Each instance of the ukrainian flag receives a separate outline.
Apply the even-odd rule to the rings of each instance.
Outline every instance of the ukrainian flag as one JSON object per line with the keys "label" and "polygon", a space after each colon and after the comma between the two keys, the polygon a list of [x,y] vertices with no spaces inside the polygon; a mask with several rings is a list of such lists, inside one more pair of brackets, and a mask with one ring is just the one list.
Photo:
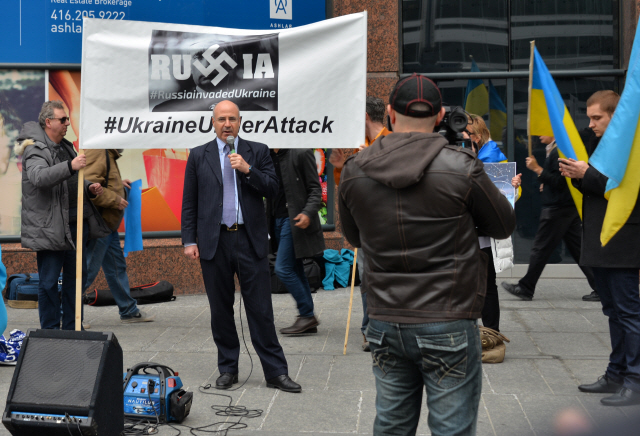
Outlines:
{"label": "ukrainian flag", "polygon": [[[485,115],[489,110],[489,95],[486,87],[481,79],[472,79],[468,81],[465,99],[465,110],[469,113],[481,116]],[[471,72],[481,72],[473,59],[472,59]]]}
{"label": "ukrainian flag", "polygon": [[[544,62],[534,46],[534,61],[532,77],[532,89],[529,103],[530,123],[530,134],[537,136],[543,135],[555,137],[560,158],[571,158],[582,161],[588,162],[588,155],[581,138],[569,113],[558,89]],[[580,216],[582,216],[582,195],[571,183],[570,179],[566,178],[568,185]]]}
{"label": "ukrainian flag", "polygon": [[623,227],[634,208],[640,191],[640,38],[640,32],[636,32],[627,74],[625,87],[615,112],[596,150],[591,157],[590,164],[601,173],[609,178],[606,186],[605,197],[609,199],[601,233],[601,242],[604,247],[616,233]]}
{"label": "ukrainian flag", "polygon": [[504,127],[506,126],[506,108],[497,91],[489,79],[489,101],[490,123],[490,133],[493,140],[501,140]]}

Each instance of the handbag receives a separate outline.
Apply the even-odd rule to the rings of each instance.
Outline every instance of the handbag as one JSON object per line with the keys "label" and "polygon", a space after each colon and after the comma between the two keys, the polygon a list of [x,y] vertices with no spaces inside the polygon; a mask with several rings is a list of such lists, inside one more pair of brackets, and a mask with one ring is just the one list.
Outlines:
{"label": "handbag", "polygon": [[482,349],[482,363],[500,363],[504,361],[506,348],[505,342],[511,342],[508,338],[501,333],[489,328],[483,326],[479,326]]}
{"label": "handbag", "polygon": [[[39,273],[27,274],[13,274],[8,278],[5,290],[3,296],[9,307],[21,309],[31,309],[38,308],[38,303]],[[58,291],[61,291],[62,281],[62,273],[58,280]]]}

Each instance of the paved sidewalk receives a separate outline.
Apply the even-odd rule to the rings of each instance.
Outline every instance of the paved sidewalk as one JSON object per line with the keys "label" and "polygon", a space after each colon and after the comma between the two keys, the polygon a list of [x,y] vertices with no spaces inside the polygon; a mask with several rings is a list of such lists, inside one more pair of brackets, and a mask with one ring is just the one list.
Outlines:
{"label": "paved sidewalk", "polygon": [[[479,414],[478,435],[552,435],[555,417],[562,409],[573,408],[584,414],[592,425],[640,413],[640,407],[622,408],[606,408],[598,402],[604,396],[579,393],[578,384],[592,382],[604,373],[610,350],[607,322],[598,303],[582,302],[581,296],[591,292],[585,280],[557,280],[545,279],[540,281],[533,302],[523,302],[500,289],[502,313],[501,330],[512,341],[507,346],[507,358],[503,364],[483,366],[483,392]],[[375,411],[375,387],[369,354],[361,351],[362,336],[359,331],[362,313],[359,291],[356,287],[347,355],[342,354],[350,290],[320,291],[313,296],[321,324],[316,335],[298,337],[280,337],[289,365],[290,376],[303,386],[303,394],[290,394],[266,388],[263,373],[250,341],[243,310],[244,331],[250,355],[244,349],[240,359],[240,382],[247,381],[240,389],[233,391],[211,391],[230,395],[234,405],[263,410],[260,417],[241,419],[247,428],[229,431],[227,435],[300,436],[304,435],[371,434]],[[198,393],[198,386],[214,382],[218,375],[216,367],[216,350],[211,337],[209,311],[206,296],[178,296],[177,301],[143,308],[157,314],[157,322],[127,325],[120,324],[116,307],[86,309],[86,320],[92,324],[91,331],[113,331],[123,347],[125,368],[142,361],[152,361],[168,365],[180,373],[181,380],[194,394],[193,409],[183,424],[198,427],[227,419],[215,415],[211,405],[227,405],[227,399]],[[286,295],[273,295],[276,329],[290,325],[297,314],[292,297]],[[8,309],[8,331],[16,327],[25,331],[38,325],[37,310]],[[12,367],[0,367],[0,397],[5,398],[14,371]],[[417,434],[429,435],[425,406]],[[157,435],[177,435],[177,431],[164,426]],[[8,435],[7,430],[0,426],[0,435]],[[236,309],[236,323],[240,331],[240,320]],[[183,427],[182,434],[189,434],[189,430]]]}

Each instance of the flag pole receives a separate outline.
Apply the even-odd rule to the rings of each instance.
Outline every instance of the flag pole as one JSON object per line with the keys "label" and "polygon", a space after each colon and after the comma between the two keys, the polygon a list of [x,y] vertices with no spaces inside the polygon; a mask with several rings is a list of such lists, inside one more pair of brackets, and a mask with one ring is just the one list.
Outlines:
{"label": "flag pole", "polygon": [[[83,261],[83,219],[84,213],[83,209],[84,199],[84,168],[81,168],[78,173],[78,192],[77,215],[76,257],[76,275],[75,328],[76,331],[80,331],[82,328],[81,324],[82,320],[82,300],[81,300],[84,284],[82,283]],[[83,155],[84,151],[79,149],[78,155]]]}
{"label": "flag pole", "polygon": [[351,279],[351,288],[349,305],[348,316],[345,338],[344,346],[343,355],[346,355],[350,322],[352,310],[353,298],[355,282],[355,277],[357,266],[356,261],[357,263],[357,248],[354,248],[354,252],[353,267]]}
{"label": "flag pole", "polygon": [[532,86],[534,59],[535,39],[530,42],[530,58],[529,73],[528,96],[527,119],[528,152],[528,156],[532,156],[532,140],[530,132],[531,108]]}

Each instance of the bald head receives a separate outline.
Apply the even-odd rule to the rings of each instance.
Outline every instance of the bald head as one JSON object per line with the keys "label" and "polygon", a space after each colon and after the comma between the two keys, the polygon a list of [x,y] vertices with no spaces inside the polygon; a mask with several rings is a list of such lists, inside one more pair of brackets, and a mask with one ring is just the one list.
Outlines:
{"label": "bald head", "polygon": [[240,127],[241,118],[239,113],[239,109],[237,105],[231,101],[225,100],[215,105],[213,112],[213,121],[214,129],[218,138],[219,138],[225,142],[227,137],[231,135],[237,137]]}

